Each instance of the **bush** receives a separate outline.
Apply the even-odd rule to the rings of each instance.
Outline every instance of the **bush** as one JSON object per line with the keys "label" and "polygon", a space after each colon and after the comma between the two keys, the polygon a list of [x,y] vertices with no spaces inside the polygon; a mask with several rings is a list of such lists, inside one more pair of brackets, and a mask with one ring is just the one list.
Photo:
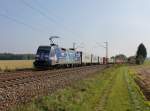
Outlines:
{"label": "bush", "polygon": [[143,64],[145,59],[144,58],[142,55],[138,55],[140,56],[136,57],[136,64],[141,65],[139,64]]}

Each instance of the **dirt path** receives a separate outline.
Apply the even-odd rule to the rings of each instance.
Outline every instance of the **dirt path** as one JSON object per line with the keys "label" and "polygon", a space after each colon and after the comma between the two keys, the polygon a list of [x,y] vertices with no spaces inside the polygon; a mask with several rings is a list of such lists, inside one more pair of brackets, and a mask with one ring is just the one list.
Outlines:
{"label": "dirt path", "polygon": [[104,88],[102,89],[102,93],[100,97],[100,101],[97,107],[96,106],[96,111],[105,111],[106,109],[105,108],[107,104],[108,97],[113,86],[115,80],[116,74],[111,74],[113,75],[109,77],[111,78],[106,79],[109,81],[107,82],[106,83],[106,84]]}

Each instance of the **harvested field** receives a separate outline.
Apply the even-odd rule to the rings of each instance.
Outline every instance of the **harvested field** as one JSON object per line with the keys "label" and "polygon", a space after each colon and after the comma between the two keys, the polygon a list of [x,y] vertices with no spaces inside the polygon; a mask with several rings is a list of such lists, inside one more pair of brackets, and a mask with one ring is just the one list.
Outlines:
{"label": "harvested field", "polygon": [[143,68],[138,68],[137,70],[138,74],[137,72],[137,77],[136,81],[139,85],[145,96],[147,100],[150,100],[150,67],[141,67]]}
{"label": "harvested field", "polygon": [[33,60],[0,60],[0,70],[2,71],[13,70],[20,69],[33,68]]}
{"label": "harvested field", "polygon": [[21,103],[26,103],[30,101],[34,98],[49,94],[68,85],[69,85],[77,80],[79,80],[86,77],[91,75],[92,74],[105,68],[107,66],[98,65],[96,66],[89,66],[66,69],[62,69],[49,71],[26,71],[28,72],[21,71],[23,72],[9,73],[1,74],[0,77],[0,111],[3,110],[8,110],[11,106],[20,104]]}

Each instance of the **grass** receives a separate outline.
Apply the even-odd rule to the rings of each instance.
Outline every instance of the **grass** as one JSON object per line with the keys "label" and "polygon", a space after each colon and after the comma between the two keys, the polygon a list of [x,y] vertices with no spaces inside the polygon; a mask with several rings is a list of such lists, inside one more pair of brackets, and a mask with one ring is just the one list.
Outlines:
{"label": "grass", "polygon": [[8,71],[11,70],[9,71],[19,69],[33,68],[33,60],[0,60],[0,71]]}
{"label": "grass", "polygon": [[106,110],[111,111],[131,111],[132,107],[130,101],[130,97],[128,91],[127,85],[124,75],[124,70],[128,70],[124,68],[120,68],[114,73],[118,73],[117,74],[114,81],[113,85],[109,93],[110,93],[108,97],[106,108]]}
{"label": "grass", "polygon": [[30,103],[26,105],[21,106],[17,106],[10,111],[150,111],[149,107],[145,103],[144,97],[143,96],[138,87],[134,81],[134,79],[133,72],[128,69],[128,67],[123,66],[121,67],[115,67],[107,69],[104,71],[100,73],[98,73],[92,77],[78,82],[75,84],[71,86],[61,90],[59,90],[51,95],[43,97],[39,99],[34,100]]}
{"label": "grass", "polygon": [[131,69],[137,70],[143,68],[150,68],[150,60],[145,60],[144,64],[138,65],[134,64],[136,65],[131,66],[130,65]]}
{"label": "grass", "polygon": [[150,60],[145,60],[144,65],[150,65]]}
{"label": "grass", "polygon": [[139,109],[143,111],[150,111],[150,106],[149,101],[146,101],[146,98],[140,89],[140,87],[136,84],[134,80],[137,78],[136,72],[137,73],[134,69],[130,68],[129,72],[130,76],[127,78],[126,76],[126,78],[128,85],[129,93],[132,98],[132,99],[131,103],[132,102],[134,106],[133,108],[137,110],[139,110]]}
{"label": "grass", "polygon": [[[111,75],[112,74],[107,72],[112,71],[112,69],[110,69],[100,74],[99,74],[93,78],[90,78],[83,81],[80,81],[70,87],[65,88],[67,89],[60,90],[53,94],[49,96],[44,97],[40,99],[36,100],[29,105],[26,105],[29,107],[24,106],[18,107],[14,110],[11,111],[14,111],[52,111],[84,111],[82,110],[89,111],[93,111],[93,107],[94,109],[99,101],[100,93],[102,93],[103,87],[108,84],[108,82],[107,77],[108,79]],[[35,106],[37,107],[34,107]]]}
{"label": "grass", "polygon": [[133,70],[127,68],[127,67],[123,67],[117,70],[119,71],[115,72],[118,73],[116,77],[115,83],[113,85],[112,89],[108,98],[108,101],[106,109],[108,111],[150,111],[150,107],[146,104],[145,103],[145,98],[140,89],[137,85],[134,80],[135,76]]}

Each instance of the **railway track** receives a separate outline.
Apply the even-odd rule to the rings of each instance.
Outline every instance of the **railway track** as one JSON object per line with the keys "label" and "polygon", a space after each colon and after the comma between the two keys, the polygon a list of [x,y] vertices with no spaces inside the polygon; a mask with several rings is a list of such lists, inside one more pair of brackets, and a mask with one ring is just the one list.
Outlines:
{"label": "railway track", "polygon": [[49,94],[50,94],[58,89],[62,88],[68,85],[69,85],[77,80],[84,78],[92,74],[105,68],[107,67],[104,65],[96,65],[94,66],[89,66],[79,67],[67,69],[50,70],[44,71],[25,71],[10,73],[1,74],[0,77],[0,111],[8,110],[11,107],[22,103],[26,103],[30,101],[34,98]]}
{"label": "railway track", "polygon": [[[1,75],[0,78],[0,88],[3,88],[8,87],[14,85],[22,84],[38,80],[42,79],[44,76],[44,79],[50,78],[58,76],[62,76],[60,75],[65,73],[66,74],[73,73],[74,71],[78,72],[82,70],[82,69],[86,69],[85,70],[89,68],[92,68],[90,67],[92,66],[88,66],[84,67],[80,67],[82,68],[79,67],[74,69],[75,68],[67,69],[52,71],[48,71],[32,72],[23,72],[23,74],[19,74],[22,73],[22,72],[15,73],[7,75]],[[95,67],[91,67],[94,68],[98,68],[94,66]]]}

